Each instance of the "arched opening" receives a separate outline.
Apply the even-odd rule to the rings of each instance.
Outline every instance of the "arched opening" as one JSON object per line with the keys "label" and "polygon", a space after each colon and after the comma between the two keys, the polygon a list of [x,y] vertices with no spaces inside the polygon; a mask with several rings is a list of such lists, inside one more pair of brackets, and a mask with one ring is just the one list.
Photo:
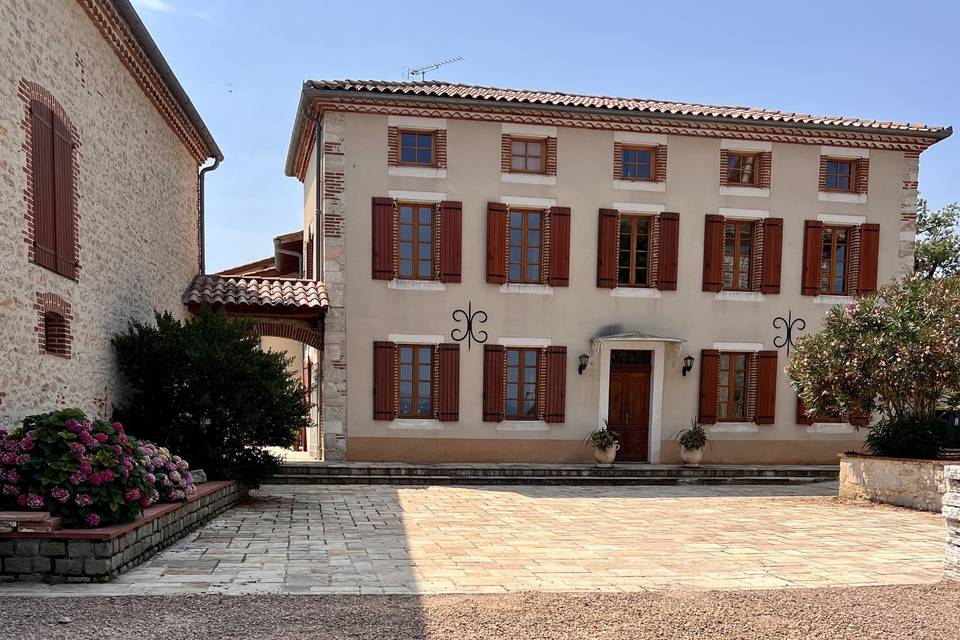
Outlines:
{"label": "arched opening", "polygon": [[44,342],[43,347],[44,352],[50,354],[62,357],[70,357],[71,339],[68,321],[59,313],[52,311],[46,311],[43,317],[43,338]]}

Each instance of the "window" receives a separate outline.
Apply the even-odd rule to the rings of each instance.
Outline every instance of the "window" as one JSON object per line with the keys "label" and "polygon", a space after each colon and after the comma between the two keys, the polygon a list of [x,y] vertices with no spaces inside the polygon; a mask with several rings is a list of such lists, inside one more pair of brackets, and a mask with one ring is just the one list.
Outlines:
{"label": "window", "polygon": [[826,190],[854,192],[855,182],[856,162],[853,160],[844,160],[828,159],[826,163],[825,186]]}
{"label": "window", "polygon": [[505,415],[506,419],[525,420],[536,420],[538,416],[538,377],[540,350],[527,348],[507,348],[505,352],[506,360],[506,407]]}
{"label": "window", "polygon": [[727,183],[734,185],[745,185],[752,186],[758,184],[759,170],[759,154],[751,154],[728,152],[727,157]]}
{"label": "window", "polygon": [[847,295],[847,279],[848,247],[850,231],[850,227],[824,226],[823,231],[821,266],[821,277],[820,290],[822,294],[835,295]]}
{"label": "window", "polygon": [[723,268],[723,289],[732,290],[747,291],[751,289],[751,278],[753,263],[753,244],[755,225],[753,221],[733,220],[727,220],[724,225]]}
{"label": "window", "polygon": [[630,147],[624,147],[622,153],[622,175],[623,179],[639,180],[655,180],[654,171],[656,159],[654,149],[650,148]]}
{"label": "window", "polygon": [[621,215],[619,222],[619,241],[618,286],[637,287],[648,287],[650,244],[650,230],[651,218],[646,216],[628,215]]}
{"label": "window", "polygon": [[508,214],[509,220],[508,243],[508,281],[516,283],[534,283],[538,284],[542,282],[541,264],[542,230],[543,212],[535,210],[521,210],[511,209]]}
{"label": "window", "polygon": [[434,231],[435,209],[434,205],[422,204],[401,203],[397,206],[399,210],[399,264],[398,277],[402,279],[413,279],[430,280],[434,278]]}
{"label": "window", "polygon": [[717,416],[719,420],[732,421],[746,420],[746,387],[749,353],[720,352],[719,360],[718,412]]}
{"label": "window", "polygon": [[433,418],[433,347],[424,345],[398,345],[399,380],[398,393],[399,403],[398,418]]}
{"label": "window", "polygon": [[510,138],[511,162],[511,171],[525,173],[546,173],[546,141],[542,139],[526,139]]}
{"label": "window", "polygon": [[435,164],[435,137],[433,132],[399,131],[400,142],[399,147],[400,155],[399,160],[401,164],[432,166]]}

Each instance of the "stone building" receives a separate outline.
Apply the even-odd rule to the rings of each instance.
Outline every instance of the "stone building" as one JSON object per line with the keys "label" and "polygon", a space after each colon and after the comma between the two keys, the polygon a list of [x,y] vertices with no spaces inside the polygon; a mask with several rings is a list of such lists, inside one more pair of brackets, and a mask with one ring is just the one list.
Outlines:
{"label": "stone building", "polygon": [[834,463],[838,452],[860,448],[868,416],[808,416],[785,377],[788,320],[794,337],[817,329],[825,312],[912,270],[919,157],[923,150],[952,133],[949,128],[751,109],[487,88],[437,82],[309,81],[303,87],[285,170],[304,184],[304,245],[328,296],[323,351],[308,354],[320,367],[316,389],[327,457],[355,460],[561,462],[589,459],[583,436],[606,423],[621,435],[620,459],[675,463],[679,453],[673,434],[697,419],[711,438],[704,461],[715,463]]}
{"label": "stone building", "polygon": [[198,205],[199,165],[223,156],[191,102],[127,0],[0,0],[0,207],[0,426],[10,426],[24,415],[69,406],[80,407],[92,415],[107,416],[120,391],[110,338],[132,318],[151,320],[154,310],[169,311],[182,318],[189,312],[180,302],[181,292],[203,268],[202,215]]}

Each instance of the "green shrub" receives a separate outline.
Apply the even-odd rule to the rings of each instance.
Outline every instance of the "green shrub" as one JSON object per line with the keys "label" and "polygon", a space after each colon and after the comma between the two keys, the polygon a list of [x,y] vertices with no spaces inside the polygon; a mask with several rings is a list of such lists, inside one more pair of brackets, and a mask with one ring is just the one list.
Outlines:
{"label": "green shrub", "polygon": [[908,417],[900,419],[885,419],[872,426],[866,437],[866,445],[869,452],[875,455],[890,457],[933,459],[938,457],[946,441],[947,433],[946,425],[942,420]]}
{"label": "green shrub", "polygon": [[203,468],[210,477],[232,479],[254,487],[277,469],[280,461],[261,447],[268,446],[290,447],[296,431],[309,425],[309,407],[302,384],[290,374],[284,354],[262,351],[251,321],[227,319],[225,315],[205,309],[194,319],[182,323],[168,314],[156,314],[156,326],[132,321],[125,332],[115,336],[113,341],[129,393],[126,401],[115,413],[136,434],[179,453],[195,468]]}

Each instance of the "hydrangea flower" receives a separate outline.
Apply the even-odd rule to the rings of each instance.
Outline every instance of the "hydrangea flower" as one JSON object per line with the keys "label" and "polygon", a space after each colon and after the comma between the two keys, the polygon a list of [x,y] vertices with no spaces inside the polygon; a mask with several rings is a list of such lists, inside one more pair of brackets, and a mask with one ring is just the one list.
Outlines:
{"label": "hydrangea flower", "polygon": [[80,493],[75,496],[74,501],[76,505],[81,507],[93,505],[93,500],[91,495],[87,493]]}
{"label": "hydrangea flower", "polygon": [[100,516],[96,513],[92,513],[86,514],[85,521],[89,526],[94,527],[98,526],[100,524],[101,520]]}

